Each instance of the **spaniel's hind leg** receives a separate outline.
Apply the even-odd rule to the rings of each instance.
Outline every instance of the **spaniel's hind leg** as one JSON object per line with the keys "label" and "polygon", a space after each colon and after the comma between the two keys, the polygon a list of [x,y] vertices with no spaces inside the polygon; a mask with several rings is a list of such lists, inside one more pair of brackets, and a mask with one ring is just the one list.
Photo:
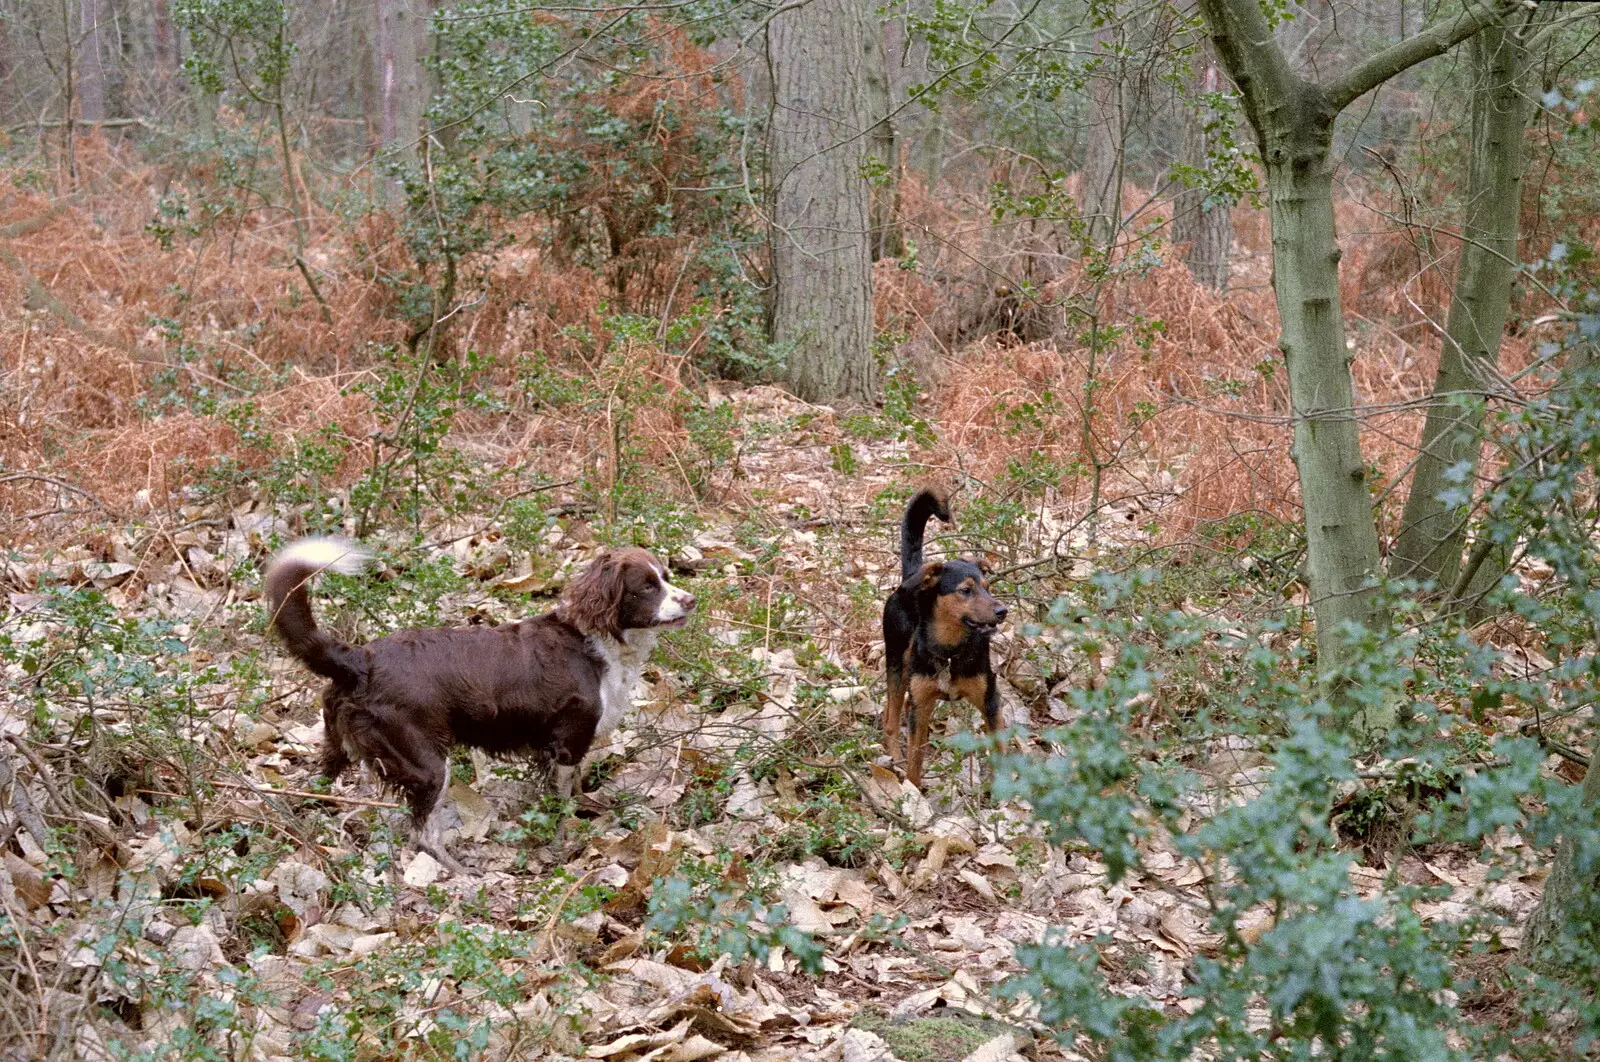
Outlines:
{"label": "spaniel's hind leg", "polygon": [[448,745],[442,746],[423,730],[411,723],[398,713],[365,707],[349,712],[344,721],[349,728],[352,741],[386,784],[404,794],[411,811],[414,844],[454,874],[463,874],[466,869],[447,851],[443,838],[443,797],[449,782]]}
{"label": "spaniel's hind leg", "polygon": [[322,774],[330,783],[337,780],[350,766],[352,762],[344,729],[340,702],[336,693],[330,689],[323,697],[323,711],[324,733],[320,769]]}

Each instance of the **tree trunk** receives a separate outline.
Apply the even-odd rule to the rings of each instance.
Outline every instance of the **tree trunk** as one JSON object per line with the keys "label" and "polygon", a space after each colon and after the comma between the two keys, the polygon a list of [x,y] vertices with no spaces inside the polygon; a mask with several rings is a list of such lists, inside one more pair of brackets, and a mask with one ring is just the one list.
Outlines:
{"label": "tree trunk", "polygon": [[[1579,866],[1578,854],[1570,837],[1564,837],[1559,844],[1540,902],[1528,918],[1521,950],[1531,966],[1549,969],[1559,966],[1564,942],[1568,943],[1570,927],[1585,925],[1593,926],[1600,911],[1600,868]],[[1582,786],[1582,804],[1591,808],[1600,803],[1600,742],[1593,742]]]}
{"label": "tree trunk", "polygon": [[903,239],[898,221],[899,203],[899,152],[894,118],[896,101],[886,62],[884,28],[869,9],[864,16],[862,66],[866,94],[867,112],[871,127],[867,146],[872,172],[869,213],[871,232],[871,256],[873,261],[886,257],[897,258],[903,253]]}
{"label": "tree trunk", "polygon": [[1120,61],[1113,55],[1117,44],[1116,26],[1096,28],[1093,39],[1094,55],[1100,59],[1100,66],[1090,74],[1087,143],[1083,175],[1082,211],[1087,224],[1087,239],[1096,246],[1108,246],[1120,228],[1126,113],[1123,79],[1120,75]]}
{"label": "tree trunk", "polygon": [[1374,580],[1382,565],[1359,434],[1349,354],[1345,345],[1337,267],[1339,258],[1332,198],[1331,136],[1334,117],[1317,88],[1304,84],[1298,98],[1275,114],[1287,120],[1269,127],[1264,139],[1273,249],[1273,280],[1281,327],[1280,345],[1287,368],[1295,435],[1291,455],[1298,469],[1307,530],[1309,580],[1317,618],[1319,658],[1325,671],[1340,666],[1347,658],[1339,627],[1350,622],[1370,629],[1382,621],[1373,594]]}
{"label": "tree trunk", "polygon": [[176,72],[177,60],[168,0],[152,0],[152,15],[155,65],[157,78],[164,91],[169,91]]}
{"label": "tree trunk", "polygon": [[[1229,255],[1232,241],[1231,203],[1212,198],[1204,187],[1182,188],[1174,198],[1173,241],[1184,246],[1184,261],[1197,282],[1217,293],[1226,290],[1230,269]],[[1199,171],[1209,170],[1210,135],[1207,126],[1217,118],[1210,107],[1186,111],[1184,148],[1182,158],[1185,165]],[[1215,93],[1222,87],[1214,55],[1207,43],[1197,52],[1191,90],[1197,96]]]}
{"label": "tree trunk", "polygon": [[63,103],[62,127],[63,137],[63,154],[67,164],[69,187],[75,189],[77,180],[75,133],[75,100],[78,74],[74,65],[75,34],[72,23],[69,0],[59,0],[59,12],[63,34],[62,75]]}
{"label": "tree trunk", "polygon": [[[1359,439],[1359,422],[1342,321],[1330,154],[1335,117],[1351,102],[1421,60],[1441,53],[1518,7],[1509,0],[1473,6],[1362,62],[1328,84],[1311,83],[1292,72],[1256,0],[1199,0],[1220,60],[1236,85],[1259,144],[1269,190],[1273,251],[1273,282],[1281,329],[1280,346],[1286,361],[1294,427],[1292,454],[1298,469],[1306,524],[1310,592],[1316,616],[1319,670],[1330,677],[1339,675],[1354,657],[1343,627],[1350,622],[1371,630],[1383,626],[1387,618],[1375,594],[1380,564],[1378,537]],[[1358,722],[1369,730],[1385,727],[1387,719],[1369,718]]]}
{"label": "tree trunk", "polygon": [[105,80],[102,23],[105,12],[105,0],[79,0],[79,41],[77,49],[78,87],[80,118],[84,123],[97,123],[105,119]]}
{"label": "tree trunk", "polygon": [[13,82],[15,71],[11,25],[10,20],[0,18],[0,119],[9,124],[13,114],[18,93]]}
{"label": "tree trunk", "polygon": [[413,5],[420,0],[377,0],[376,72],[379,120],[379,148],[382,153],[393,153],[396,160],[415,161],[422,120],[422,72],[419,53],[419,19]]}
{"label": "tree trunk", "polygon": [[[184,76],[184,81],[192,108],[196,128],[201,138],[208,141],[213,140],[216,134],[217,117],[221,101],[221,93],[209,91],[201,79]],[[182,13],[180,8],[180,20],[177,25],[178,32],[173,36],[176,47],[175,61],[180,69],[187,69],[186,50],[191,56],[204,45],[204,41],[186,27],[181,19]]]}
{"label": "tree trunk", "polygon": [[[1490,389],[1515,278],[1526,124],[1533,111],[1529,56],[1521,33],[1497,24],[1486,29],[1471,41],[1471,148],[1459,268],[1440,354],[1436,378],[1398,539],[1389,563],[1390,575],[1451,587],[1460,569],[1466,522],[1482,441],[1482,405],[1477,397]],[[1448,488],[1456,496],[1447,502],[1442,496]],[[1546,19],[1552,5],[1540,5]]]}
{"label": "tree trunk", "polygon": [[102,23],[102,42],[109,56],[104,76],[105,111],[108,119],[124,119],[135,115],[135,80],[129,73],[139,68],[137,31],[138,19],[128,11],[126,3],[121,0],[100,0],[103,14]]}
{"label": "tree trunk", "polygon": [[773,296],[771,339],[787,351],[789,383],[797,395],[809,401],[871,400],[876,394],[876,374],[872,348],[873,317],[868,184],[861,173],[868,137],[864,91],[858,69],[864,13],[858,0],[811,0],[806,5],[778,13],[767,30],[774,99],[771,127]]}

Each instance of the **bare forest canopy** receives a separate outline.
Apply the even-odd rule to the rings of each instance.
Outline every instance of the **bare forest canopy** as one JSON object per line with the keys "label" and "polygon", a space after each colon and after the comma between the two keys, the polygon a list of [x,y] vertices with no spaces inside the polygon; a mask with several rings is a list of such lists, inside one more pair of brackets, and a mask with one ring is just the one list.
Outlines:
{"label": "bare forest canopy", "polygon": [[[1600,526],[1600,8],[1518,0],[1058,0],[672,0],[646,3],[405,0],[0,0],[0,1059],[604,1058],[618,1061],[1585,1058],[1600,1040],[1600,767],[1593,767]],[[601,546],[644,545],[701,601],[690,627],[662,638],[623,726],[591,753],[576,804],[554,797],[540,764],[459,753],[446,804],[455,875],[416,849],[397,800],[369,775],[321,778],[319,683],[270,636],[259,586],[266,558],[299,535],[346,535],[376,552],[376,573],[324,576],[312,590],[321,621],[356,644],[404,627],[503,622],[546,610]],[[1010,614],[993,645],[1006,737],[980,739],[975,707],[944,705],[921,789],[885,754],[882,602],[899,583],[902,507],[925,484],[951,489],[954,524],[930,524],[929,557],[982,557]]]}

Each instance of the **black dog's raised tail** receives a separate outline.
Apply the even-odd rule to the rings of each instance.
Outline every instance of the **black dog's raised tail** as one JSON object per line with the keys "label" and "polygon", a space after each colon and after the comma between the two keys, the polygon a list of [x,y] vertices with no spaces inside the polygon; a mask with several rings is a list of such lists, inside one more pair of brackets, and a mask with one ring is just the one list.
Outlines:
{"label": "black dog's raised tail", "polygon": [[345,685],[355,685],[361,677],[365,658],[357,649],[317,627],[306,586],[320,571],[329,570],[348,574],[362,570],[371,558],[369,553],[353,543],[337,539],[314,538],[301,540],[285,548],[270,561],[264,579],[264,588],[270,610],[269,625],[276,629],[289,651],[315,673]]}
{"label": "black dog's raised tail", "polygon": [[945,496],[934,489],[922,489],[909,501],[903,517],[901,531],[902,581],[909,581],[920,572],[923,564],[923,543],[926,524],[930,517],[936,517],[946,524],[952,520]]}

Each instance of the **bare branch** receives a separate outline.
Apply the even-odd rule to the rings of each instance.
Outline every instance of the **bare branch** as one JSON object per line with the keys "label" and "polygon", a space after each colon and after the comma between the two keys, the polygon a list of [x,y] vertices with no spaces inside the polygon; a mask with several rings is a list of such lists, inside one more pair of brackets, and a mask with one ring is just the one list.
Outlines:
{"label": "bare branch", "polygon": [[1325,98],[1334,111],[1341,110],[1356,99],[1419,62],[1443,53],[1493,23],[1505,18],[1525,6],[1525,0],[1495,0],[1491,3],[1472,2],[1454,19],[1437,22],[1410,38],[1387,48],[1357,65],[1353,70],[1325,87]]}

